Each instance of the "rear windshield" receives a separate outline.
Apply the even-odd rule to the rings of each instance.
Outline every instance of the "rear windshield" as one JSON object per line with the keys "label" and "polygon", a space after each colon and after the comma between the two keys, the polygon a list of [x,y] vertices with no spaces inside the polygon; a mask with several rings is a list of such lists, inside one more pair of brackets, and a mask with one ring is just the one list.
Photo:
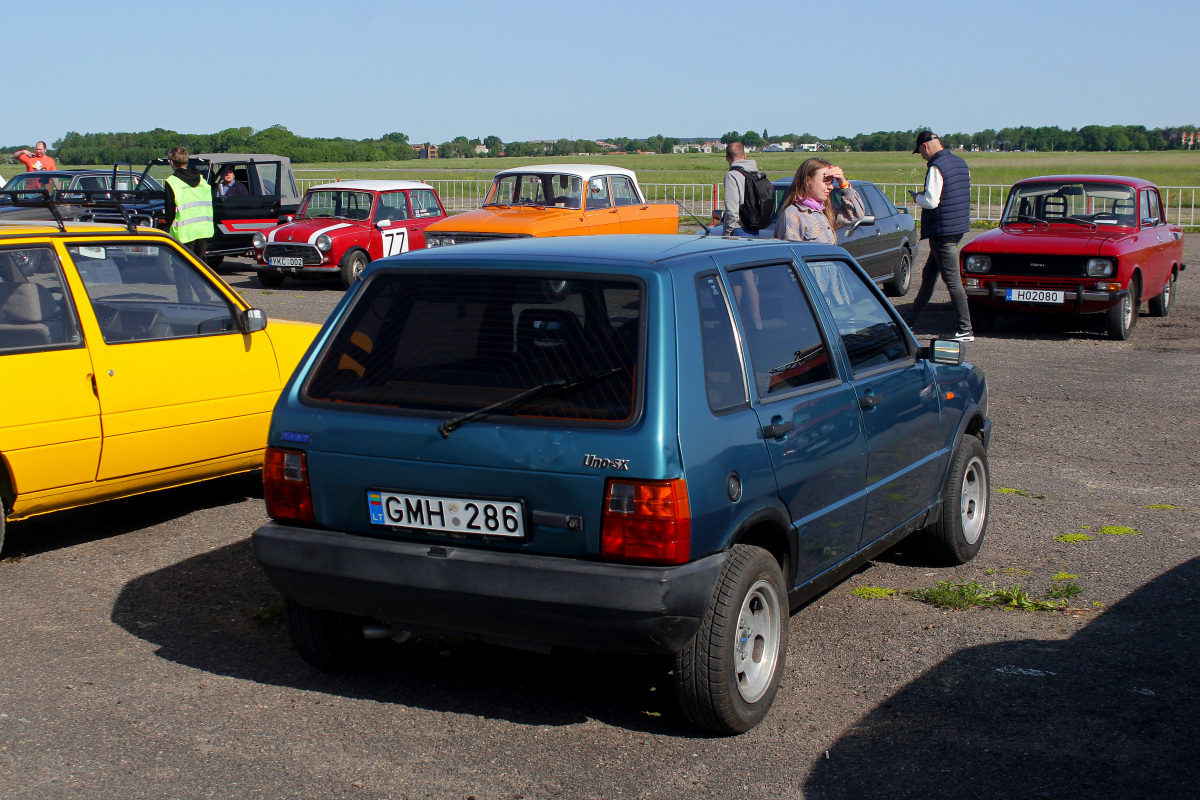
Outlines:
{"label": "rear windshield", "polygon": [[595,421],[601,423],[629,422],[634,418],[643,302],[642,284],[633,279],[464,272],[427,274],[401,271],[378,273],[363,286],[304,390],[309,400],[429,411],[470,412],[552,382],[579,380],[579,384],[499,408],[490,415]]}

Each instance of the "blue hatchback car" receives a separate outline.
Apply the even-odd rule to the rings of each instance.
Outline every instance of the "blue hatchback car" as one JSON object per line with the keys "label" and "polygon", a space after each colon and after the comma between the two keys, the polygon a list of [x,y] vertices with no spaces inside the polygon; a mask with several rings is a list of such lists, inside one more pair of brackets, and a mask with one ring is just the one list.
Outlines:
{"label": "blue hatchback car", "polygon": [[902,538],[919,532],[942,561],[963,564],[977,553],[985,534],[989,496],[987,390],[982,371],[963,361],[961,343],[935,340],[921,347],[868,275],[840,247],[708,237],[617,235],[518,240],[416,252],[375,262],[333,313],[279,399],[272,420],[263,482],[270,521],[252,536],[257,558],[285,599],[290,632],[302,657],[324,670],[352,670],[416,633],[443,633],[538,650],[557,646],[675,655],[674,681],[682,710],[697,725],[723,732],[744,732],[759,722],[771,707],[783,671],[790,612]]}

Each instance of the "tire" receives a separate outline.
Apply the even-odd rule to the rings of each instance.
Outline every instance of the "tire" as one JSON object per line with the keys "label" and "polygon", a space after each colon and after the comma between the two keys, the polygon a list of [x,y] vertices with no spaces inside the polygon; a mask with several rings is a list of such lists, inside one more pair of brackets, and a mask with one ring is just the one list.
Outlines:
{"label": "tire", "polygon": [[730,552],[696,636],[675,657],[674,683],[681,710],[694,725],[723,733],[742,733],[752,728],[764,718],[773,703],[785,665],[789,619],[787,595],[779,563],[763,548],[737,544]]}
{"label": "tire", "polygon": [[905,246],[893,270],[893,278],[883,284],[885,294],[890,297],[905,297],[911,286],[912,256],[907,246]]}
{"label": "tire", "polygon": [[340,267],[341,277],[343,288],[348,289],[355,281],[359,280],[369,261],[367,254],[360,250],[350,250],[341,258]]}
{"label": "tire", "polygon": [[986,450],[978,437],[971,435],[965,435],[954,453],[943,489],[940,516],[922,532],[930,555],[941,562],[954,565],[965,564],[976,556],[985,537],[990,499],[990,472]]}
{"label": "tire", "polygon": [[224,255],[206,255],[205,260],[206,264],[211,268],[216,269],[224,262]]}
{"label": "tire", "polygon": [[1156,297],[1150,299],[1147,304],[1150,317],[1167,317],[1174,298],[1176,277],[1175,273],[1172,271],[1162,292]]}
{"label": "tire", "polygon": [[0,553],[3,552],[5,533],[5,523],[6,513],[3,501],[4,500],[0,499]]}
{"label": "tire", "polygon": [[1106,328],[1108,336],[1113,339],[1122,341],[1128,339],[1136,326],[1139,314],[1141,297],[1140,292],[1140,284],[1138,278],[1134,277],[1130,280],[1128,292],[1125,298],[1106,312]]}
{"label": "tire", "polygon": [[277,273],[257,271],[257,279],[261,286],[265,288],[279,288],[284,282],[285,276]]}
{"label": "tire", "polygon": [[369,640],[363,637],[362,625],[371,619],[337,612],[314,609],[286,600],[285,604],[288,627],[293,643],[301,657],[310,664],[326,672],[341,673],[360,671],[374,666],[397,645],[389,639]]}
{"label": "tire", "polygon": [[968,302],[968,306],[973,332],[978,333],[989,333],[994,329],[997,317],[997,310],[975,303]]}

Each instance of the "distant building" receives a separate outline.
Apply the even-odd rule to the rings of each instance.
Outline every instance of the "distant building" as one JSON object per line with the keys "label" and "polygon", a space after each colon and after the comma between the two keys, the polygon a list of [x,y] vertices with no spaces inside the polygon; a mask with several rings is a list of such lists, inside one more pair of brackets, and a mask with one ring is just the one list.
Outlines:
{"label": "distant building", "polygon": [[430,143],[426,143],[423,145],[411,145],[416,157],[420,159],[434,159],[438,158],[438,146]]}
{"label": "distant building", "polygon": [[476,155],[482,155],[488,153],[488,147],[482,144],[474,146],[474,151]]}
{"label": "distant building", "polygon": [[[679,153],[696,152],[712,154],[714,142],[691,142],[689,143],[678,144],[673,146],[673,153]],[[716,143],[718,147],[723,147],[720,143]]]}
{"label": "distant building", "polygon": [[824,148],[822,144],[818,142],[814,143],[801,143],[797,146],[800,151],[815,152]]}

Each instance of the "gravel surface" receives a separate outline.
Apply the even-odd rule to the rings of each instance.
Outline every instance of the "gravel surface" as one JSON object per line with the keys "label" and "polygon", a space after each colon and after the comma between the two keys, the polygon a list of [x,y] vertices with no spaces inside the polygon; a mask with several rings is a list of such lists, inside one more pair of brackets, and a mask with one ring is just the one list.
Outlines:
{"label": "gravel surface", "polygon": [[[1194,266],[1180,279],[1175,307],[1167,319],[1142,318],[1131,341],[1112,342],[1090,321],[1022,317],[1001,321],[996,332],[967,345],[968,357],[987,372],[995,431],[990,455],[994,488],[987,540],[977,560],[958,568],[933,567],[903,543],[792,615],[787,671],[774,710],[760,727],[739,737],[710,737],[683,723],[660,661],[570,652],[542,656],[438,637],[414,640],[390,671],[355,677],[328,677],[302,663],[287,641],[279,598],[255,566],[247,536],[265,520],[257,476],[232,478],[10,524],[0,579],[5,636],[0,662],[0,798],[679,798],[1062,798],[1194,796],[1200,773],[1190,726],[1200,706],[1195,675],[1200,656],[1200,524],[1197,404],[1200,373],[1200,292]],[[953,578],[1046,592],[1058,571],[1079,576],[1071,611],[941,610],[903,596],[866,601],[848,593],[863,585],[908,591]],[[260,290],[250,272],[232,263],[222,274],[272,316],[322,321],[342,294],[333,282]],[[923,338],[953,329],[948,297],[940,287],[916,332]],[[1200,266],[1196,237],[1189,237],[1187,261]],[[1054,539],[1072,532],[1094,537],[1071,545]],[[1138,535],[1102,534],[1105,525],[1133,528]]]}

